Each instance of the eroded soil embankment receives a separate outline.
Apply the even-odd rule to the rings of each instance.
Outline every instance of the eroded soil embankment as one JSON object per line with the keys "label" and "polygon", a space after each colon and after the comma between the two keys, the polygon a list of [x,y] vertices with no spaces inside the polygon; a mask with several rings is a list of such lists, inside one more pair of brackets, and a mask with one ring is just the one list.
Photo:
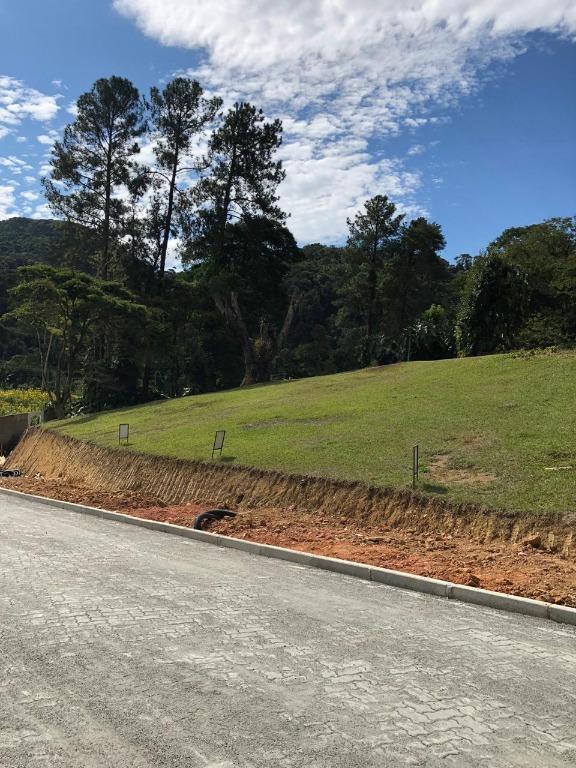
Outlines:
{"label": "eroded soil embankment", "polygon": [[241,512],[235,520],[218,523],[215,530],[225,534],[343,558],[576,606],[576,554],[574,546],[575,516],[503,512],[467,505],[455,505],[402,490],[371,488],[358,484],[192,461],[188,462],[96,447],[49,431],[30,430],[10,458],[9,465],[22,467],[27,477],[5,481],[5,485],[21,490],[119,510],[126,513],[190,526],[201,508],[224,505]]}
{"label": "eroded soil embankment", "polygon": [[[546,553],[536,547],[534,538],[515,543],[507,542],[478,543],[464,535],[417,531],[384,524],[369,526],[346,519],[276,508],[242,509],[235,519],[215,524],[210,530],[236,537],[385,567],[542,600],[576,607],[576,563],[556,554]],[[167,505],[156,497],[134,492],[108,492],[72,485],[61,480],[22,477],[3,481],[4,486],[21,491],[73,501],[137,516],[191,527],[197,514],[213,505],[190,502],[178,505]]]}

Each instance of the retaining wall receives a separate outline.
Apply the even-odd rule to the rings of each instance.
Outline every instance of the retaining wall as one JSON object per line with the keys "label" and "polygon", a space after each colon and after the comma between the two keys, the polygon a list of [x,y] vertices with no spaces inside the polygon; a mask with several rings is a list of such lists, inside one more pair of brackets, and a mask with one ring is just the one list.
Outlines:
{"label": "retaining wall", "polygon": [[5,455],[13,449],[30,425],[33,418],[39,414],[32,413],[21,413],[0,417],[0,455]]}

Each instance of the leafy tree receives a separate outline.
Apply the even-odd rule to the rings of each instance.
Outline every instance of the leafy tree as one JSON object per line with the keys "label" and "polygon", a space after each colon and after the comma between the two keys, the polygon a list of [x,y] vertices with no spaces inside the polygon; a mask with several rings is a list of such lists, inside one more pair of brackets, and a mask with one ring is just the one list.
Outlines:
{"label": "leafy tree", "polygon": [[285,280],[289,295],[298,296],[298,311],[290,333],[291,343],[281,354],[275,364],[277,374],[282,376],[297,377],[327,374],[353,367],[358,363],[355,355],[347,356],[341,344],[341,330],[336,321],[340,298],[339,288],[346,273],[346,249],[314,243],[303,247],[297,260],[290,266]]}
{"label": "leafy tree", "polygon": [[526,278],[528,295],[524,321],[517,335],[516,344],[528,347],[570,343],[576,342],[576,328],[574,324],[576,289],[573,272],[573,265],[576,258],[576,219],[565,218],[551,220],[525,227],[508,229],[488,246],[487,253],[498,255],[522,271]]}
{"label": "leafy tree", "polygon": [[286,217],[277,205],[277,188],[285,176],[281,161],[274,160],[274,154],[282,142],[282,125],[280,120],[266,122],[262,110],[258,110],[251,104],[243,102],[234,105],[226,114],[222,123],[211,137],[206,161],[207,169],[195,191],[195,198],[201,207],[196,216],[196,230],[201,248],[209,247],[209,257],[217,264],[223,257],[228,227],[231,222],[240,218],[263,217],[282,223]]}
{"label": "leafy tree", "polygon": [[437,304],[433,304],[423,312],[409,330],[409,344],[408,359],[429,360],[444,359],[454,356],[455,346],[454,325],[453,320],[446,308]]}
{"label": "leafy tree", "polygon": [[285,280],[291,265],[297,260],[297,248],[293,236],[282,224],[263,217],[246,218],[228,226],[223,257],[218,266],[209,261],[205,265],[204,272],[216,306],[229,327],[233,329],[242,349],[244,365],[243,385],[265,382],[270,380],[274,360],[285,345],[296,311],[296,298],[287,294]]}
{"label": "leafy tree", "polygon": [[145,185],[145,178],[136,165],[135,158],[140,149],[137,140],[144,131],[143,106],[137,90],[129,80],[115,76],[97,80],[90,91],[80,96],[77,102],[77,115],[74,121],[66,127],[62,141],[56,141],[52,151],[50,177],[44,180],[45,194],[55,214],[96,232],[98,237],[98,274],[103,280],[108,278],[115,245],[123,234],[123,220],[127,206],[118,192],[119,188],[126,188],[134,193]]}
{"label": "leafy tree", "polygon": [[[44,263],[51,265],[62,265],[88,272],[93,268],[91,260],[95,245],[88,230],[59,221],[13,218],[0,222],[0,319],[9,309],[9,290],[18,283],[18,268],[27,264]],[[26,327],[0,324],[0,379],[7,385],[40,384],[40,377],[37,362],[31,352],[35,347],[35,338]]]}
{"label": "leafy tree", "polygon": [[116,283],[104,281],[86,274],[68,269],[37,264],[21,267],[19,271],[19,284],[10,291],[15,307],[3,320],[16,320],[33,331],[36,337],[41,373],[41,386],[49,395],[57,417],[63,417],[70,403],[76,377],[81,373],[84,356],[89,346],[92,333],[99,324],[112,325],[121,318],[135,314],[142,315],[145,309],[136,303],[131,295]]}
{"label": "leafy tree", "polygon": [[417,218],[401,228],[400,236],[397,246],[390,255],[382,273],[383,329],[386,336],[398,339],[404,338],[407,329],[424,310],[434,304],[441,304],[445,301],[450,277],[449,264],[438,254],[445,246],[445,240],[439,225],[428,221],[424,218]]}
{"label": "leafy tree", "polygon": [[468,277],[459,308],[456,329],[456,341],[459,354],[464,356],[488,354],[509,349],[515,345],[516,336],[525,318],[528,299],[528,284],[526,276],[518,266],[511,264],[500,253],[484,254],[477,258],[468,273]]}
{"label": "leafy tree", "polygon": [[349,232],[348,245],[352,257],[347,292],[352,298],[352,306],[356,305],[363,318],[365,330],[364,346],[361,357],[364,364],[369,363],[372,355],[377,322],[379,318],[378,295],[378,284],[380,275],[384,265],[391,256],[397,244],[398,235],[404,215],[396,215],[396,206],[385,195],[377,195],[365,203],[363,210],[347,221]]}
{"label": "leafy tree", "polygon": [[472,267],[474,259],[470,254],[466,253],[462,253],[456,257],[453,268],[455,272],[467,272]]}
{"label": "leafy tree", "polygon": [[[279,268],[294,244],[281,226],[286,217],[277,205],[277,187],[284,177],[282,163],[273,157],[281,142],[282,126],[279,120],[266,122],[261,111],[247,103],[237,103],[227,112],[221,125],[211,137],[208,154],[208,170],[194,190],[199,206],[183,261],[190,263],[201,259],[206,265],[205,272],[216,306],[240,342],[244,360],[243,386],[269,380],[274,358],[285,341],[295,314],[295,299],[289,301],[282,321],[278,326],[262,315],[255,334],[241,306],[241,299],[247,297],[246,286],[263,284],[258,280],[261,263],[265,263],[270,276]],[[259,291],[258,302],[265,302],[267,293]]]}
{"label": "leafy tree", "polygon": [[152,132],[156,141],[154,152],[158,165],[156,173],[163,181],[162,189],[166,192],[165,204],[160,205],[158,192],[153,201],[152,212],[152,229],[157,238],[159,268],[160,278],[164,275],[170,236],[177,234],[174,215],[186,197],[180,193],[179,180],[182,176],[198,170],[197,161],[193,154],[204,130],[213,121],[221,106],[222,100],[216,97],[204,98],[203,90],[197,81],[182,77],[177,77],[160,90],[155,87],[151,88],[150,101]]}

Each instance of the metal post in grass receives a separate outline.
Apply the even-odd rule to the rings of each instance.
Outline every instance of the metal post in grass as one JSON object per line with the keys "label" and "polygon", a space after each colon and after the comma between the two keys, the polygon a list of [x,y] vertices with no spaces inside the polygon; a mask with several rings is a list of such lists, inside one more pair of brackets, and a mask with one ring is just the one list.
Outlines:
{"label": "metal post in grass", "polygon": [[412,451],[412,486],[415,490],[419,477],[419,445],[414,445]]}

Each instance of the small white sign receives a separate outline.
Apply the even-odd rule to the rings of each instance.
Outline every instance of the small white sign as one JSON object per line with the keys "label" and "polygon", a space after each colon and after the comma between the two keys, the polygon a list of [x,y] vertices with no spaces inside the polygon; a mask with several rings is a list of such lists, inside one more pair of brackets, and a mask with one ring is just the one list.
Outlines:
{"label": "small white sign", "polygon": [[119,441],[120,443],[123,439],[124,440],[128,443],[129,435],[129,424],[120,424],[118,430],[118,434]]}
{"label": "small white sign", "polygon": [[216,431],[215,436],[212,453],[213,458],[215,451],[222,451],[224,443],[225,435],[226,434],[225,430]]}

